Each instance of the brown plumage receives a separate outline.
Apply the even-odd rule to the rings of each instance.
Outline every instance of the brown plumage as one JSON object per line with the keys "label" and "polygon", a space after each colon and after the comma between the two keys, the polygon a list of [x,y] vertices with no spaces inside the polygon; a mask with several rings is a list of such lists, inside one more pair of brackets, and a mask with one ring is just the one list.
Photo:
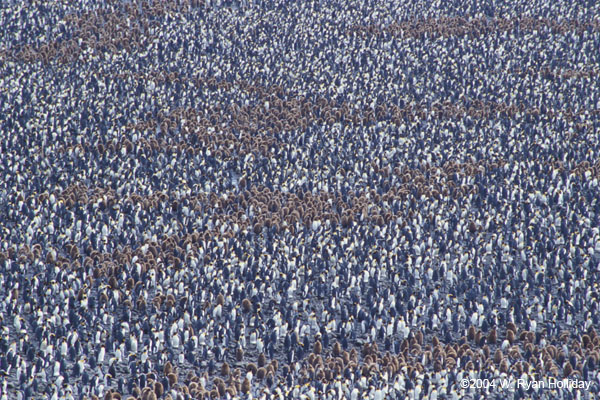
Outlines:
{"label": "brown plumage", "polygon": [[252,304],[250,300],[246,298],[242,301],[242,310],[247,313],[248,311],[249,313],[252,309]]}
{"label": "brown plumage", "polygon": [[500,363],[500,372],[504,373],[508,373],[508,361],[506,359],[502,359],[502,361]]}
{"label": "brown plumage", "polygon": [[258,357],[258,366],[260,367],[264,367],[266,365],[267,361],[265,356],[264,353],[260,353]]}
{"label": "brown plumage", "polygon": [[527,333],[529,333],[526,331],[522,331],[519,336],[519,340],[523,342],[526,342],[528,339]]}
{"label": "brown plumage", "polygon": [[318,340],[317,340],[314,345],[313,348],[313,353],[318,355],[321,354],[322,349],[322,345],[320,341]]}
{"label": "brown plumage", "polygon": [[250,371],[255,375],[257,371],[257,368],[255,364],[253,363],[249,363],[246,368],[247,371]]}
{"label": "brown plumage", "polygon": [[155,393],[153,392],[155,391],[149,391],[147,396],[146,400],[157,400],[157,397]]}
{"label": "brown plumage", "polygon": [[240,347],[238,347],[236,351],[236,359],[239,363],[240,362],[242,361],[244,356],[244,352],[242,348]]}
{"label": "brown plumage", "polygon": [[365,343],[363,346],[362,351],[362,356],[365,357],[371,353],[371,345],[369,343]]}
{"label": "brown plumage", "polygon": [[242,393],[247,394],[250,392],[250,382],[246,377],[242,383],[241,390]]}
{"label": "brown plumage", "polygon": [[503,359],[503,355],[501,350],[499,349],[497,349],[494,354],[494,361],[497,365],[500,364]]}
{"label": "brown plumage", "polygon": [[332,352],[333,355],[336,356],[336,357],[341,355],[342,351],[341,345],[340,343],[336,341],[334,344]]}
{"label": "brown plumage", "polygon": [[234,398],[238,395],[238,391],[236,387],[237,386],[231,385],[230,386],[226,388],[226,393],[233,398]]}
{"label": "brown plumage", "polygon": [[164,366],[163,369],[163,374],[167,376],[173,372],[173,367],[169,360],[167,361]]}
{"label": "brown plumage", "polygon": [[496,330],[495,328],[492,328],[489,333],[487,338],[487,342],[491,344],[495,344],[497,339]]}
{"label": "brown plumage", "polygon": [[225,396],[226,392],[226,387],[225,383],[221,380],[216,386],[219,396],[221,397]]}
{"label": "brown plumage", "polygon": [[221,375],[224,377],[226,377],[230,375],[230,367],[228,363],[226,362],[224,362],[221,367]]}
{"label": "brown plumage", "polygon": [[263,367],[262,367],[257,370],[256,375],[257,379],[262,380],[265,378],[267,370]]}
{"label": "brown plumage", "polygon": [[345,364],[346,364],[351,360],[356,363],[358,362],[358,353],[356,349],[354,348],[352,348],[349,353],[347,351],[343,351],[342,354],[342,358]]}
{"label": "brown plumage", "polygon": [[564,366],[563,369],[563,376],[566,378],[570,376],[573,372],[573,368],[570,362],[567,361]]}
{"label": "brown plumage", "polygon": [[363,365],[361,371],[362,376],[365,377],[369,377],[370,375],[370,370],[368,366],[367,365]]}
{"label": "brown plumage", "polygon": [[156,395],[156,396],[160,398],[163,395],[164,391],[163,385],[159,382],[155,382],[154,385],[154,392]]}
{"label": "brown plumage", "polygon": [[140,397],[142,392],[141,391],[139,387],[135,386],[132,391],[132,395],[137,398]]}
{"label": "brown plumage", "polygon": [[483,351],[485,356],[485,358],[489,358],[491,352],[489,347],[488,345],[484,345],[483,347]]}
{"label": "brown plumage", "polygon": [[471,325],[468,329],[467,338],[471,341],[475,339],[476,337],[476,332],[475,327]]}
{"label": "brown plumage", "polygon": [[515,335],[514,331],[510,330],[507,330],[506,338],[510,344],[513,344],[515,341]]}

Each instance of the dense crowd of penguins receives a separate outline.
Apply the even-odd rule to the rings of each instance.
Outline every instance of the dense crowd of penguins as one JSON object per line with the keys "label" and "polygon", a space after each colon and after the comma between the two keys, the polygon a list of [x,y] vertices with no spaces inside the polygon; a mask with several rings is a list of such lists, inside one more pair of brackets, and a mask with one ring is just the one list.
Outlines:
{"label": "dense crowd of penguins", "polygon": [[[0,399],[322,399],[595,398],[600,395],[600,62],[600,3],[591,1],[289,1],[285,0],[91,1],[1,1],[0,12]],[[524,389],[516,379],[543,380],[553,377],[592,381],[590,388]],[[462,388],[463,378],[496,381],[496,386]]]}

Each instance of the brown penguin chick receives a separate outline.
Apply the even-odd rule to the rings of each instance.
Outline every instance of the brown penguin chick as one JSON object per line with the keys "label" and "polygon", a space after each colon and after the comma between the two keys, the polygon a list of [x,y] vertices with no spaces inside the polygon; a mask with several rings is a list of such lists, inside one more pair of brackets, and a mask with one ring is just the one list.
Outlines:
{"label": "brown penguin chick", "polygon": [[322,368],[318,368],[315,373],[315,379],[318,381],[324,381],[325,377],[325,374]]}
{"label": "brown penguin chick", "polygon": [[421,346],[417,343],[415,343],[412,347],[410,354],[414,356],[418,356],[421,355],[422,351],[422,350]]}
{"label": "brown penguin chick", "polygon": [[321,354],[322,349],[322,345],[320,341],[318,340],[317,340],[314,345],[313,348],[313,353],[317,355]]}
{"label": "brown penguin chick", "polygon": [[[348,351],[343,351],[341,355],[342,360],[343,358],[344,364],[345,365],[346,365],[350,362],[351,358],[350,353],[346,352]],[[358,362],[356,361],[352,360],[355,362]],[[351,349],[354,350],[356,349]]]}
{"label": "brown penguin chick", "polygon": [[221,375],[224,377],[226,377],[230,375],[230,367],[228,363],[226,362],[224,362],[221,367]]}
{"label": "brown penguin chick", "polygon": [[248,394],[250,391],[250,380],[249,382],[248,378],[245,378],[242,383],[241,388],[241,392],[245,394]]}
{"label": "brown penguin chick", "polygon": [[509,347],[508,353],[509,357],[513,360],[518,360],[522,358],[520,350],[518,346],[516,345],[515,345],[510,348]]}
{"label": "brown penguin chick", "polygon": [[371,345],[369,343],[365,343],[363,346],[362,351],[362,356],[365,357],[371,353]]}
{"label": "brown penguin chick", "polygon": [[224,382],[225,381],[220,380],[216,386],[218,393],[221,398],[225,396],[226,392],[226,386]]}
{"label": "brown penguin chick", "polygon": [[370,375],[370,370],[368,365],[363,365],[361,369],[361,375],[364,377],[369,377]]}
{"label": "brown penguin chick", "polygon": [[458,356],[461,357],[468,351],[470,350],[470,347],[468,343],[464,343],[463,345],[458,348],[457,353]]}
{"label": "brown penguin chick", "polygon": [[514,331],[509,329],[508,331],[507,329],[506,340],[511,344],[513,344],[515,341],[516,340]]}
{"label": "brown penguin chick", "polygon": [[554,363],[550,363],[549,366],[548,372],[550,376],[558,377],[560,374],[558,366]]}
{"label": "brown penguin chick", "polygon": [[238,391],[235,385],[231,385],[226,388],[226,392],[231,398],[235,398],[238,394]]}
{"label": "brown penguin chick", "polygon": [[487,342],[491,344],[496,344],[497,339],[496,330],[495,328],[492,328],[489,333],[487,337]]}
{"label": "brown penguin chick", "polygon": [[474,370],[474,365],[472,361],[468,361],[466,365],[465,366],[465,371],[470,371]]}
{"label": "brown penguin chick", "polygon": [[172,386],[176,384],[178,380],[176,375],[173,373],[169,373],[167,377],[169,382],[169,385]]}
{"label": "brown penguin chick", "polygon": [[315,355],[314,361],[314,365],[324,365],[324,363],[322,357],[319,355]]}
{"label": "brown penguin chick", "polygon": [[535,334],[531,331],[527,331],[527,335],[526,336],[528,343],[535,343]]}
{"label": "brown penguin chick", "polygon": [[529,332],[525,331],[522,331],[519,336],[519,341],[523,342],[527,342],[528,341],[528,337],[527,333]]}
{"label": "brown penguin chick", "polygon": [[168,298],[167,297],[165,304],[167,310],[169,310],[174,307],[175,303],[172,299]]}
{"label": "brown penguin chick", "polygon": [[341,355],[342,351],[341,345],[340,343],[336,341],[334,344],[332,351],[333,356],[337,357]]}
{"label": "brown penguin chick", "polygon": [[157,400],[157,397],[155,393],[153,393],[155,392],[151,390],[149,391],[148,392],[148,396],[147,394],[146,400]]}
{"label": "brown penguin chick", "polygon": [[239,346],[236,350],[236,359],[239,363],[240,362],[242,361],[244,356],[244,352],[242,348],[240,347]]}
{"label": "brown penguin chick", "polygon": [[139,398],[140,397],[142,392],[138,386],[135,386],[132,391],[132,395],[137,398]]}
{"label": "brown penguin chick", "polygon": [[468,329],[468,331],[467,336],[468,340],[473,341],[476,337],[476,332],[475,327],[471,325]]}
{"label": "brown penguin chick", "polygon": [[249,313],[252,309],[252,304],[250,300],[246,298],[242,301],[242,310],[247,313],[248,311]]}
{"label": "brown penguin chick", "polygon": [[277,360],[275,359],[273,360],[272,360],[270,364],[274,373],[276,373],[278,369],[279,364]]}
{"label": "brown penguin chick", "polygon": [[265,353],[260,353],[258,357],[258,367],[264,367],[266,364],[266,358],[264,354]]}
{"label": "brown penguin chick", "polygon": [[217,306],[218,305],[219,305],[223,306],[225,301],[224,296],[221,294],[219,294],[216,299]]}
{"label": "brown penguin chick", "polygon": [[269,364],[265,367],[267,374],[270,373],[274,373],[274,372],[273,368],[271,364]]}
{"label": "brown penguin chick", "polygon": [[265,368],[263,367],[260,368],[259,367],[256,373],[256,377],[257,379],[262,381],[265,377],[267,372]]}
{"label": "brown penguin chick", "polygon": [[570,376],[573,372],[573,368],[570,362],[568,361],[567,361],[564,366],[563,369],[563,377],[566,378]]}
{"label": "brown penguin chick", "polygon": [[506,359],[502,359],[502,360],[500,363],[500,368],[499,366],[500,372],[504,373],[508,373],[509,365],[508,367],[508,362]]}
{"label": "brown penguin chick", "polygon": [[358,353],[356,349],[354,348],[352,348],[349,353],[345,351],[342,354],[342,358],[345,364],[347,364],[351,359],[354,363],[358,363]]}
{"label": "brown penguin chick", "polygon": [[155,382],[154,385],[154,392],[159,399],[164,393],[164,390],[163,385],[159,382]]}
{"label": "brown penguin chick", "polygon": [[173,367],[169,360],[164,364],[163,371],[164,375],[168,376],[169,374],[173,373]]}
{"label": "brown penguin chick", "polygon": [[213,378],[212,382],[214,387],[218,386],[219,384],[224,382],[223,379],[219,378],[220,377],[217,377]]}
{"label": "brown penguin chick", "polygon": [[485,357],[486,359],[489,358],[491,351],[488,345],[484,345],[482,349]]}
{"label": "brown penguin chick", "polygon": [[496,365],[500,364],[503,359],[503,355],[501,350],[499,349],[497,349],[494,354],[494,361]]}
{"label": "brown penguin chick", "polygon": [[256,375],[258,369],[254,363],[249,363],[246,368],[247,371],[252,372],[253,375]]}

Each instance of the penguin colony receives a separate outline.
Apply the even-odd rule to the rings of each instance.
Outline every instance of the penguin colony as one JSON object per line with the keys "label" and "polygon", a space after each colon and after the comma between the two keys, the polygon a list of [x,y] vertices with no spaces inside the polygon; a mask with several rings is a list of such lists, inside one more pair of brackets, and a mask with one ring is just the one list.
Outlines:
{"label": "penguin colony", "polygon": [[[600,391],[600,122],[600,3],[583,1],[284,1],[81,1],[3,1],[0,10],[0,399],[395,399],[547,399],[598,398]],[[527,389],[514,384],[517,379],[541,380],[551,378],[590,381],[590,388]],[[496,387],[460,387],[463,378],[496,381]],[[513,383],[500,389],[503,378]]]}

